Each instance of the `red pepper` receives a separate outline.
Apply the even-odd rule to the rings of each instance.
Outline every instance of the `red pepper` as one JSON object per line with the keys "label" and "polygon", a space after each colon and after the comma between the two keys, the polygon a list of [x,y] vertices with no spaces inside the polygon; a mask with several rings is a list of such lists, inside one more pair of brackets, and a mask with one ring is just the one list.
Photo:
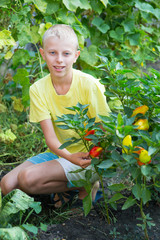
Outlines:
{"label": "red pepper", "polygon": [[94,158],[94,157],[98,157],[101,153],[103,149],[102,147],[94,146],[90,151],[90,153],[89,151],[90,156]]}
{"label": "red pepper", "polygon": [[144,165],[149,164],[151,163],[151,159],[149,162],[145,163],[141,162],[142,161],[137,160],[137,164],[140,166]]}
{"label": "red pepper", "polygon": [[95,132],[95,130],[89,130],[91,131],[86,130],[86,134],[84,135],[84,139],[87,141],[91,141],[93,139],[85,138],[89,135],[93,135]]}

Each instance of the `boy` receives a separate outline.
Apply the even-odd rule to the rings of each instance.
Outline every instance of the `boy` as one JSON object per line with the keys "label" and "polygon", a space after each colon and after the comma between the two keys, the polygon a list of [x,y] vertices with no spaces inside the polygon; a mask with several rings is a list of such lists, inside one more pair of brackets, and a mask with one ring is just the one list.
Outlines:
{"label": "boy", "polygon": [[[96,121],[100,121],[97,116],[99,114],[105,115],[110,111],[103,94],[104,90],[103,86],[93,77],[78,70],[71,68],[79,56],[80,52],[78,49],[78,40],[76,34],[70,26],[62,24],[57,24],[48,29],[45,33],[43,39],[43,48],[40,48],[40,52],[48,67],[50,74],[36,82],[30,87],[30,121],[33,122],[41,122],[40,123],[49,151],[31,158],[18,166],[2,178],[1,184],[2,192],[4,195],[16,188],[19,188],[23,191],[29,194],[46,194],[66,192],[77,188],[73,187],[68,187],[72,180],[76,180],[84,178],[84,171],[75,174],[69,172],[81,168],[92,168],[91,164],[91,160],[82,143],[78,143],[65,149],[61,150],[59,148],[66,139],[76,134],[76,133],[70,130],[62,130],[55,125],[56,116],[60,116],[70,112],[64,108],[74,106],[79,102],[82,104],[89,104],[88,116],[91,118],[96,116]],[[91,181],[93,183],[92,198],[95,199],[98,188],[97,176],[93,174]],[[87,194],[84,188],[78,188],[79,192],[79,199],[83,199]],[[58,207],[62,204],[57,194],[53,197]],[[63,200],[66,202],[69,195],[66,194]]]}

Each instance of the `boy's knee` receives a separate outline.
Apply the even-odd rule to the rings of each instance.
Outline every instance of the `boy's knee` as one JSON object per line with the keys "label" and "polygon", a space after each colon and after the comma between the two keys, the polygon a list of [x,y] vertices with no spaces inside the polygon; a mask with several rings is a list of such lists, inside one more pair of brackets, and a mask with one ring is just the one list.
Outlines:
{"label": "boy's knee", "polygon": [[2,178],[1,183],[1,190],[3,195],[5,195],[12,191],[15,187],[14,188],[13,183],[11,179],[6,175]]}
{"label": "boy's knee", "polygon": [[32,171],[29,169],[24,169],[20,171],[18,175],[18,180],[19,188],[23,191],[27,193],[32,193],[34,190],[34,184]]}

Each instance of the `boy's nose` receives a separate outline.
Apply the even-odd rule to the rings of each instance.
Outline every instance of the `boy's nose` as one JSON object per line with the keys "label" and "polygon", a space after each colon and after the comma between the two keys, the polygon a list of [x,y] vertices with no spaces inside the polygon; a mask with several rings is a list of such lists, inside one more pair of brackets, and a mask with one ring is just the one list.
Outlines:
{"label": "boy's nose", "polygon": [[57,62],[63,62],[62,55],[60,53],[57,57]]}

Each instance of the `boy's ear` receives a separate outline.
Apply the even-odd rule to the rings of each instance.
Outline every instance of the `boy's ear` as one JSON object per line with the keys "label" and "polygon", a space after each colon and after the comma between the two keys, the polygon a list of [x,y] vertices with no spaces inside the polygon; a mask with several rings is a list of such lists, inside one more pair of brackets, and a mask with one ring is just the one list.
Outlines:
{"label": "boy's ear", "polygon": [[80,54],[80,53],[79,49],[76,53],[74,63],[76,62]]}
{"label": "boy's ear", "polygon": [[40,48],[39,50],[41,55],[43,59],[44,61],[45,59],[45,57],[43,48]]}

